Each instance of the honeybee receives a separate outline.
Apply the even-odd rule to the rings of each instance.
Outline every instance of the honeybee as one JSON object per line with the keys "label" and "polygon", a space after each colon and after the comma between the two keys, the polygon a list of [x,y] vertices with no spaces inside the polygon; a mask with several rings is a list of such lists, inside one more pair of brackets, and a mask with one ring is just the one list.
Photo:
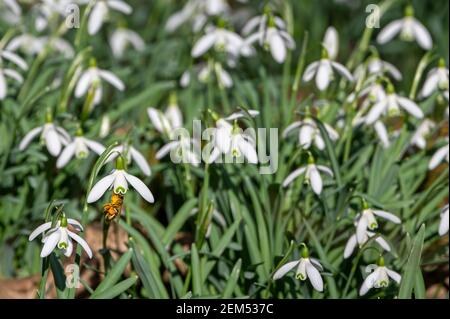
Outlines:
{"label": "honeybee", "polygon": [[103,206],[104,210],[105,217],[107,221],[112,221],[116,216],[120,215],[121,211],[122,211],[123,201],[124,196],[119,194],[113,193],[111,198],[111,202],[106,204]]}

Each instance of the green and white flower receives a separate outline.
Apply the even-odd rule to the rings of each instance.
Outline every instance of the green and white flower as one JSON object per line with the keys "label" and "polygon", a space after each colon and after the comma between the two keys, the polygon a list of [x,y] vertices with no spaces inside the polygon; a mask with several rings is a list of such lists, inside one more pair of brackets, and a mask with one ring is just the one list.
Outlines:
{"label": "green and white flower", "polygon": [[444,59],[440,59],[438,67],[431,70],[429,72],[424,83],[423,88],[421,92],[421,96],[425,98],[430,96],[436,91],[449,91],[449,69],[446,67]]}
{"label": "green and white flower", "polygon": [[447,204],[441,211],[441,218],[439,228],[439,234],[440,236],[444,236],[449,230],[449,205]]}
{"label": "green and white flower", "polygon": [[131,14],[133,10],[131,6],[127,2],[119,0],[98,0],[92,9],[88,21],[88,31],[89,35],[94,35],[98,33],[105,21],[111,9],[123,13],[127,15]]}
{"label": "green and white flower", "polygon": [[362,213],[358,216],[357,225],[357,231],[356,233],[357,237],[357,241],[360,245],[364,244],[367,240],[367,231],[370,230],[372,231],[378,229],[378,223],[375,216],[385,219],[392,222],[396,224],[401,224],[401,219],[391,213],[385,211],[379,210],[370,209],[366,203],[363,204],[363,209]]}
{"label": "green and white flower", "polygon": [[360,296],[365,295],[370,289],[374,288],[378,289],[381,288],[385,288],[389,286],[390,278],[399,284],[401,280],[401,275],[394,271],[387,268],[384,264],[384,259],[385,258],[381,257],[377,265],[370,265],[366,267],[366,272],[369,273],[359,291]]}

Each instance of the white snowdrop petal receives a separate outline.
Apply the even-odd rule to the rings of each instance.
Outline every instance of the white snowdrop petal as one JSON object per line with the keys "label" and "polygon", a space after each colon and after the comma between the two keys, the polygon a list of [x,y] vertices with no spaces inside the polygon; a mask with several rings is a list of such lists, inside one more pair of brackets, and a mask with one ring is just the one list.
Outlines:
{"label": "white snowdrop petal", "polygon": [[88,20],[88,31],[89,35],[95,35],[100,29],[106,17],[108,10],[108,9],[106,5],[103,1],[98,1],[93,8]]}
{"label": "white snowdrop petal", "polygon": [[304,173],[306,169],[306,167],[302,167],[300,168],[295,170],[290,174],[288,175],[284,181],[283,180],[282,186],[285,187],[289,186],[296,178]]}
{"label": "white snowdrop petal", "polygon": [[179,145],[179,142],[177,141],[173,141],[171,142],[170,142],[161,147],[154,157],[159,160],[160,160],[166,156],[170,152]]}
{"label": "white snowdrop petal", "polygon": [[309,279],[311,283],[315,290],[322,292],[323,290],[323,281],[321,276],[318,270],[313,266],[309,260],[306,264],[306,272]]}
{"label": "white snowdrop petal", "polygon": [[418,43],[423,49],[428,50],[432,49],[433,42],[430,34],[428,31],[417,19],[413,18],[412,22],[414,35]]}
{"label": "white snowdrop petal", "polygon": [[89,193],[87,200],[88,203],[92,203],[95,202],[101,198],[106,191],[113,183],[115,179],[115,175],[112,174],[105,177],[104,177],[96,183]]}
{"label": "white snowdrop petal", "polygon": [[334,175],[331,169],[325,166],[321,165],[316,165],[317,169],[318,169],[323,172],[324,172],[330,176],[333,177]]}
{"label": "white snowdrop petal", "polygon": [[83,227],[81,224],[81,223],[74,219],[70,218],[67,219],[68,224],[69,224],[75,227],[77,230],[82,231],[83,231],[84,228]]}
{"label": "white snowdrop petal", "polygon": [[250,143],[246,141],[242,138],[239,138],[238,143],[238,145],[239,149],[247,160],[252,164],[257,164],[258,162],[258,156],[255,147]]}
{"label": "white snowdrop petal", "polygon": [[162,121],[162,117],[163,115],[156,109],[151,107],[147,109],[147,111],[148,115],[155,129],[162,133],[164,132],[164,127]]}
{"label": "white snowdrop petal", "polygon": [[65,166],[71,159],[74,156],[75,152],[76,146],[75,142],[73,142],[71,143],[65,147],[58,159],[56,164],[57,168],[61,168]]}
{"label": "white snowdrop petal", "polygon": [[401,280],[401,275],[394,271],[387,268],[385,269],[389,277],[393,279],[393,280],[399,284]]}
{"label": "white snowdrop petal", "polygon": [[67,231],[69,236],[78,243],[79,243],[87,254],[90,259],[92,258],[93,254],[91,249],[87,243],[83,238],[76,234],[70,231]]}
{"label": "white snowdrop petal", "polygon": [[303,81],[306,82],[308,82],[313,79],[313,78],[317,71],[318,65],[319,67],[319,62],[314,62],[307,66],[307,67],[305,70],[303,77]]}
{"label": "white snowdrop petal", "polygon": [[400,218],[399,218],[393,214],[385,211],[379,210],[372,210],[373,214],[374,214],[380,217],[390,221],[396,224],[401,224],[401,222]]}
{"label": "white snowdrop petal", "polygon": [[24,138],[22,140],[19,145],[19,150],[22,151],[28,146],[30,142],[42,132],[43,128],[41,127],[36,127],[26,134]]}
{"label": "white snowdrop petal", "polygon": [[50,255],[57,245],[61,235],[61,232],[58,230],[54,232],[47,237],[46,238],[45,242],[40,255],[41,258],[44,258]]}
{"label": "white snowdrop petal", "polygon": [[321,61],[318,67],[317,73],[316,76],[316,82],[317,88],[321,91],[323,91],[327,89],[331,80],[332,72],[329,61]]}
{"label": "white snowdrop petal", "polygon": [[386,128],[382,121],[376,121],[374,125],[374,128],[384,148],[388,148],[390,145],[389,136]]}
{"label": "white snowdrop petal", "polygon": [[322,179],[319,172],[315,166],[310,166],[309,171],[309,175],[311,186],[314,192],[318,195],[320,195],[322,191],[323,185]]}
{"label": "white snowdrop petal", "polygon": [[87,139],[85,139],[85,142],[88,147],[92,150],[99,155],[102,155],[106,148],[101,144],[95,141]]}
{"label": "white snowdrop petal", "polygon": [[362,285],[359,292],[360,296],[362,296],[366,294],[374,285],[378,275],[378,270],[375,270],[374,272],[367,276]]}
{"label": "white snowdrop petal", "polygon": [[439,235],[442,236],[446,234],[449,230],[449,211],[447,206],[447,210],[442,214],[441,219],[439,226]]}
{"label": "white snowdrop petal", "polygon": [[346,67],[341,64],[332,61],[331,64],[333,67],[333,68],[337,70],[339,74],[340,74],[346,78],[347,78],[348,81],[353,82],[354,80],[353,75],[348,71]]}
{"label": "white snowdrop petal", "polygon": [[390,245],[388,243],[383,237],[380,236],[375,239],[375,240],[384,250],[389,252],[390,251],[391,251]]}
{"label": "white snowdrop petal", "polygon": [[14,53],[4,50],[2,51],[0,51],[1,56],[2,56],[6,59],[14,63],[22,69],[25,70],[29,69],[28,68],[28,66],[26,62],[21,57]]}
{"label": "white snowdrop petal", "polygon": [[354,251],[357,245],[357,240],[356,235],[352,235],[347,242],[344,251],[344,258],[346,259],[350,257]]}
{"label": "white snowdrop petal", "polygon": [[191,53],[192,57],[196,58],[202,55],[208,51],[214,44],[217,38],[217,37],[215,33],[209,33],[204,36],[197,41],[193,48]]}
{"label": "white snowdrop petal", "polygon": [[47,222],[37,227],[29,236],[28,240],[30,241],[34,240],[37,236],[46,231],[50,229],[52,224],[52,222]]}
{"label": "white snowdrop petal", "polygon": [[7,86],[6,79],[3,74],[2,70],[0,68],[0,100],[3,100],[7,95]]}
{"label": "white snowdrop petal", "polygon": [[51,155],[56,157],[60,154],[62,146],[58,135],[55,129],[49,129],[46,133],[45,138],[45,142],[48,150]]}
{"label": "white snowdrop petal", "polygon": [[292,132],[298,128],[302,125],[302,122],[300,121],[298,121],[291,124],[283,131],[282,136],[284,138],[285,138]]}
{"label": "white snowdrop petal", "polygon": [[357,224],[357,230],[356,234],[357,236],[357,240],[359,244],[364,244],[366,240],[366,234],[368,225],[368,221],[363,214],[359,220]]}
{"label": "white snowdrop petal", "polygon": [[75,95],[78,99],[79,98],[85,95],[87,92],[92,83],[93,79],[92,72],[89,70],[83,73],[78,81],[75,91]]}
{"label": "white snowdrop petal", "polygon": [[277,280],[283,277],[291,270],[299,264],[299,261],[293,261],[287,263],[278,269],[273,276],[273,280]]}
{"label": "white snowdrop petal", "polygon": [[429,97],[438,87],[439,81],[439,77],[437,73],[433,73],[428,76],[424,84],[421,94],[424,97]]}
{"label": "white snowdrop petal", "polygon": [[126,173],[124,173],[124,175],[126,179],[133,187],[144,199],[150,203],[154,203],[154,199],[153,195],[147,186],[138,178],[130,174]]}
{"label": "white snowdrop petal", "polygon": [[386,110],[387,106],[387,100],[382,100],[374,105],[369,112],[367,116],[365,121],[367,125],[371,125],[376,122],[384,111]]}
{"label": "white snowdrop petal", "polygon": [[415,117],[420,119],[424,117],[424,113],[423,112],[417,104],[410,100],[406,98],[402,97],[398,97],[397,99],[400,106],[402,107],[409,113]]}
{"label": "white snowdrop petal", "polygon": [[436,152],[432,157],[429,164],[429,169],[432,170],[436,168],[444,159],[449,153],[449,147],[448,145],[439,149]]}
{"label": "white snowdrop petal", "polygon": [[105,70],[100,70],[99,72],[99,76],[108,82],[119,90],[122,91],[125,89],[125,85],[124,84],[116,75],[109,71]]}
{"label": "white snowdrop petal", "polygon": [[338,33],[335,27],[331,26],[329,27],[328,27],[325,34],[323,43],[328,52],[330,59],[335,60],[338,54],[339,48],[339,38]]}
{"label": "white snowdrop petal", "polygon": [[403,20],[395,20],[382,29],[378,35],[377,40],[378,44],[384,44],[388,42],[394,38],[400,31],[402,28],[403,24]]}
{"label": "white snowdrop petal", "polygon": [[141,169],[144,174],[144,175],[149,176],[151,175],[151,170],[149,165],[147,161],[143,155],[137,150],[133,147],[132,148],[131,146],[129,151],[133,160],[136,162],[137,166]]}
{"label": "white snowdrop petal", "polygon": [[287,52],[285,44],[282,38],[278,32],[274,30],[271,33],[270,30],[266,31],[270,34],[269,40],[270,48],[271,53],[276,62],[280,63],[280,64],[284,62],[285,61]]}
{"label": "white snowdrop petal", "polygon": [[129,15],[127,14],[131,14],[133,10],[131,6],[126,3],[127,2],[116,0],[109,0],[108,2],[108,6],[115,10],[123,13]]}

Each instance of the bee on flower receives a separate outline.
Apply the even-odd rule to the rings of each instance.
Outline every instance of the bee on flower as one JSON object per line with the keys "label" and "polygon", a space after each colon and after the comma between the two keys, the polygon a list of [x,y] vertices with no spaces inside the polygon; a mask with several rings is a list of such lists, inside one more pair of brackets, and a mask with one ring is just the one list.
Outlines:
{"label": "bee on flower", "polygon": [[109,223],[122,213],[124,195],[120,194],[117,194],[113,192],[111,197],[111,201],[103,206],[105,218]]}

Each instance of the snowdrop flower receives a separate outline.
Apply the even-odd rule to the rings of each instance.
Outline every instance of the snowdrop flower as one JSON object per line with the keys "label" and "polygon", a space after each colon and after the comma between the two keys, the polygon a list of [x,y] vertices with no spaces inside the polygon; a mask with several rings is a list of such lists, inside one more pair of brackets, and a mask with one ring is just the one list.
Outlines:
{"label": "snowdrop flower", "polygon": [[441,219],[439,227],[439,234],[440,236],[444,236],[449,230],[449,206],[448,204],[442,209],[441,214]]}
{"label": "snowdrop flower", "polygon": [[286,30],[286,24],[282,18],[275,16],[271,13],[270,9],[266,8],[264,14],[251,18],[244,26],[240,32],[245,36],[247,36],[254,32],[258,30],[261,32],[267,27],[268,20],[271,18],[277,29],[282,30]]}
{"label": "snowdrop flower", "polygon": [[396,35],[400,33],[400,38],[404,41],[408,41],[410,42],[415,40],[424,50],[430,50],[433,44],[431,36],[428,31],[414,16],[414,9],[409,5],[406,9],[404,18],[394,21],[390,23],[379,32],[377,39],[378,44],[384,44],[392,40]]}
{"label": "snowdrop flower", "polygon": [[206,34],[197,41],[194,46],[191,52],[192,57],[197,58],[203,55],[207,52],[214,47],[217,51],[221,52],[225,52],[233,56],[237,56],[241,55],[247,57],[253,54],[253,48],[249,45],[245,43],[243,38],[237,34],[231,31],[227,30],[222,26],[217,27],[212,27],[207,30]]}
{"label": "snowdrop flower", "polygon": [[176,163],[188,163],[198,167],[201,161],[198,153],[192,150],[191,146],[198,149],[201,147],[196,142],[188,137],[181,136],[179,140],[170,142],[164,145],[155,155],[156,159],[160,160],[166,156],[167,154],[171,153],[171,159]]}
{"label": "snowdrop flower", "polygon": [[331,26],[329,27],[328,27],[325,33],[323,41],[323,45],[327,51],[330,59],[334,61],[337,57],[339,50],[339,35],[335,27]]}
{"label": "snowdrop flower", "polygon": [[186,22],[192,21],[193,25],[193,30],[196,34],[205,25],[208,19],[208,16],[219,16],[223,14],[228,12],[230,8],[226,0],[189,0],[186,4],[181,10],[177,12],[170,16],[165,26],[166,31],[173,32]]}
{"label": "snowdrop flower", "polygon": [[367,229],[372,231],[378,228],[378,223],[375,216],[385,219],[392,222],[396,224],[401,224],[401,219],[391,213],[385,211],[379,210],[370,209],[365,201],[363,204],[363,210],[358,219],[357,224],[357,233],[356,231],[357,238],[357,242],[361,245],[367,241]]}
{"label": "snowdrop flower", "polygon": [[16,51],[20,49],[24,51],[27,55],[36,55],[43,51],[47,45],[54,50],[61,54],[66,58],[72,58],[75,52],[71,44],[64,39],[59,37],[50,37],[44,36],[40,37],[36,37],[30,34],[23,34],[13,38],[7,45],[6,49],[10,51]]}
{"label": "snowdrop flower", "polygon": [[327,89],[330,83],[334,78],[334,74],[333,70],[337,71],[341,75],[345,77],[348,81],[353,82],[354,80],[353,75],[341,64],[331,60],[326,49],[322,49],[322,56],[321,60],[311,63],[305,70],[303,78],[304,82],[308,82],[315,78],[315,80],[317,87],[321,92]]}
{"label": "snowdrop flower", "polygon": [[277,280],[285,276],[288,272],[297,267],[296,274],[296,278],[304,281],[308,278],[315,290],[319,292],[323,292],[323,280],[321,276],[319,271],[323,271],[323,267],[317,259],[310,258],[308,249],[305,244],[302,250],[302,257],[297,261],[288,262],[277,270],[273,275],[273,279]]}
{"label": "snowdrop flower", "polygon": [[[271,52],[271,54],[275,61],[280,64],[284,62],[286,58],[288,49],[293,50],[295,47],[295,42],[291,36],[284,28],[284,23],[271,15],[266,19],[267,23],[257,31],[246,39],[246,44],[250,45],[258,41],[261,46],[265,49]],[[265,22],[264,20],[261,22]]]}
{"label": "snowdrop flower", "polygon": [[[362,243],[358,243],[357,237],[356,233],[351,236],[347,242],[344,251],[344,259],[348,258],[352,255],[354,251],[357,246],[362,247],[368,240],[376,235],[375,233],[368,231],[366,231],[364,235]],[[375,242],[379,244],[381,248],[388,252],[392,251],[391,250],[390,246],[387,242],[382,236],[379,236],[375,238]]]}
{"label": "snowdrop flower", "polygon": [[400,114],[400,107],[406,111],[416,118],[421,119],[424,117],[424,113],[416,103],[409,99],[396,94],[394,88],[392,84],[389,84],[387,90],[387,95],[385,99],[378,102],[372,107],[368,114],[366,118],[366,124],[370,125],[379,119],[382,114],[387,114],[391,116]]}
{"label": "snowdrop flower", "polygon": [[151,122],[156,130],[161,133],[165,134],[171,138],[175,129],[182,127],[183,123],[183,117],[180,109],[177,102],[176,95],[172,94],[169,99],[169,105],[164,113],[152,107],[147,108],[147,112]]}
{"label": "snowdrop flower", "polygon": [[312,189],[316,195],[320,195],[322,191],[323,187],[323,182],[321,177],[320,172],[323,172],[327,174],[332,177],[334,176],[332,171],[328,167],[321,165],[316,165],[314,159],[311,154],[308,160],[308,165],[299,168],[295,170],[290,174],[285,179],[282,184],[283,187],[287,187],[298,177],[304,174],[305,176],[305,182],[311,185]]}
{"label": "snowdrop flower", "polygon": [[9,61],[16,65],[23,70],[27,71],[28,67],[26,62],[19,56],[11,51],[7,50],[0,49],[0,101],[6,98],[8,89],[7,84],[6,77],[11,78],[15,80],[20,83],[23,83],[23,78],[18,72],[13,69],[7,68],[3,68],[4,61]]}
{"label": "snowdrop flower", "polygon": [[102,84],[103,80],[109,83],[120,91],[124,91],[125,87],[124,83],[114,74],[107,70],[99,69],[96,65],[96,61],[91,61],[91,66],[86,70],[82,73],[77,83],[75,90],[75,95],[78,99],[87,94],[89,90],[94,89],[95,93],[93,103],[93,105],[97,105],[100,103],[103,93]]}
{"label": "snowdrop flower", "polygon": [[145,43],[143,39],[139,35],[139,34],[131,30],[124,28],[117,28],[112,34],[110,38],[110,44],[114,57],[119,58],[119,59],[123,57],[128,44],[130,44],[135,50],[140,52],[144,51],[145,47]]}
{"label": "snowdrop flower", "polygon": [[35,21],[35,26],[37,31],[41,32],[46,28],[53,17],[58,16],[65,18],[67,13],[66,11],[69,5],[76,3],[76,1],[70,0],[44,0],[34,6],[37,10],[38,15]]}
{"label": "snowdrop flower", "polygon": [[[283,132],[283,138],[287,138],[289,134],[297,130],[298,130],[299,143],[301,147],[305,149],[309,149],[313,143],[320,150],[325,150],[325,143],[320,131],[315,121],[311,117],[307,117],[301,121],[297,121],[288,126]],[[339,135],[329,124],[323,123],[328,134],[331,140],[334,141],[338,140]]]}
{"label": "snowdrop flower", "polygon": [[7,7],[16,15],[21,15],[22,11],[20,6],[17,2],[16,0],[4,0],[3,2],[6,7]]}
{"label": "snowdrop flower", "polygon": [[383,257],[381,257],[377,265],[370,265],[366,267],[366,272],[371,273],[371,274],[367,276],[364,282],[359,291],[360,296],[365,295],[370,289],[374,288],[379,289],[379,288],[388,287],[389,283],[389,277],[399,284],[401,280],[401,275],[396,272],[389,269],[385,266]]}
{"label": "snowdrop flower", "polygon": [[91,36],[96,34],[101,28],[109,13],[110,9],[112,9],[128,15],[132,13],[133,10],[131,6],[124,1],[118,0],[98,0],[92,9],[88,22],[88,32]]}
{"label": "snowdrop flower", "polygon": [[72,240],[80,244],[90,258],[92,258],[92,251],[86,241],[78,235],[68,229],[69,225],[73,226],[76,230],[83,231],[82,225],[76,220],[68,218],[63,214],[57,222],[54,228],[52,228],[52,222],[45,223],[36,228],[29,236],[29,241],[34,240],[38,235],[42,234],[43,236],[42,242],[44,243],[40,256],[42,258],[49,256],[55,248],[61,249],[66,257],[71,257],[73,250],[73,244]]}
{"label": "snowdrop flower", "polygon": [[19,23],[22,15],[22,10],[20,6],[17,2],[16,0],[2,0],[4,1],[0,1],[0,17],[6,22],[12,25],[15,25]]}
{"label": "snowdrop flower", "polygon": [[425,119],[420,125],[417,129],[413,136],[411,140],[411,144],[414,146],[418,147],[419,149],[424,150],[426,147],[426,137],[430,134],[432,130],[435,126],[434,122],[428,119]]}
{"label": "snowdrop flower", "polygon": [[442,162],[445,159],[448,164],[449,160],[449,145],[447,140],[447,145],[444,146],[438,149],[432,157],[429,163],[429,170],[432,170],[438,167]]}
{"label": "snowdrop flower", "polygon": [[124,160],[121,155],[116,161],[116,169],[112,171],[112,173],[103,178],[95,184],[89,193],[87,200],[88,203],[92,203],[98,201],[108,189],[112,189],[115,194],[125,195],[128,190],[128,182],[148,203],[153,203],[154,199],[153,195],[147,186],[138,178],[130,174],[125,171],[125,164]]}
{"label": "snowdrop flower", "polygon": [[449,87],[449,71],[445,64],[445,60],[441,59],[437,68],[433,68],[428,74],[421,92],[421,96],[425,98],[431,96],[434,92],[439,90],[444,91],[448,91]]}
{"label": "snowdrop flower", "polygon": [[[259,112],[255,110],[249,110],[247,115],[244,111],[234,113],[225,118],[221,118],[213,112],[211,112],[212,116],[216,123],[216,126],[214,130],[214,146],[208,159],[207,162],[211,163],[216,161],[221,154],[225,155],[230,154],[234,158],[242,159],[242,157],[246,158],[250,163],[255,164],[258,162],[258,156],[255,147],[255,141],[251,136],[240,129],[237,124],[237,120],[248,115],[252,117],[259,115]],[[234,125],[230,124],[229,121],[234,121]]]}
{"label": "snowdrop flower", "polygon": [[79,159],[85,159],[89,154],[89,149],[100,155],[105,151],[105,147],[99,143],[95,141],[85,138],[81,129],[79,129],[76,136],[73,141],[68,144],[62,152],[56,163],[57,168],[61,168],[65,166],[71,160],[74,155]]}
{"label": "snowdrop flower", "polygon": [[143,154],[134,147],[128,143],[124,143],[112,149],[111,154],[108,159],[108,162],[116,159],[118,155],[124,156],[127,161],[127,165],[129,165],[133,162],[135,162],[144,175],[149,176],[151,175],[151,170],[149,165]]}
{"label": "snowdrop flower", "polygon": [[[386,74],[398,81],[401,81],[403,77],[400,71],[392,64],[386,61],[384,61],[379,57],[377,53],[374,53],[367,62],[367,70],[368,74],[375,77],[375,78],[380,77]],[[361,63],[356,69],[354,73],[354,77],[359,80],[364,74],[365,65]]]}
{"label": "snowdrop flower", "polygon": [[69,144],[70,140],[70,136],[63,128],[58,126],[53,123],[51,115],[47,114],[46,122],[43,126],[37,127],[31,130],[26,134],[22,140],[19,145],[19,150],[21,151],[25,150],[32,140],[36,138],[39,134],[40,136],[41,143],[45,143],[48,150],[51,155],[56,157],[60,154],[62,146]]}
{"label": "snowdrop flower", "polygon": [[[373,123],[374,124],[368,125],[373,127],[381,144],[385,149],[389,148],[391,144],[389,135],[388,130],[384,123],[380,120],[378,120]],[[367,125],[366,122],[366,117],[361,115],[359,111],[355,118],[354,118],[352,123],[354,127],[356,127],[360,125]]]}
{"label": "snowdrop flower", "polygon": [[[220,62],[210,62],[206,64],[200,64],[193,69],[197,73],[197,77],[200,82],[206,84],[209,80],[211,75],[214,74],[216,77],[218,84],[220,88],[231,88],[233,85],[233,80],[229,72],[225,70]],[[183,88],[189,86],[191,79],[191,71],[187,69],[182,75],[180,80],[180,84]]]}

